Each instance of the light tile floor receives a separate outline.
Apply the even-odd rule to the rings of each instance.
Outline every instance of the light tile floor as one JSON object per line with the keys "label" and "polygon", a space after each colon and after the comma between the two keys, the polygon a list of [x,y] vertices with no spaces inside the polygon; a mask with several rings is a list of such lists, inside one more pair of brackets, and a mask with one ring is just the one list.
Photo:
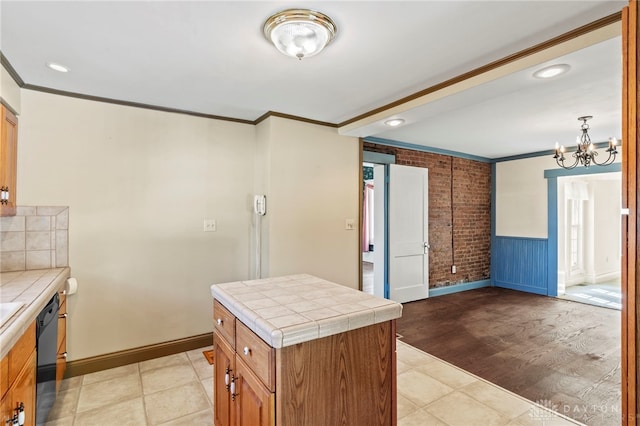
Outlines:
{"label": "light tile floor", "polygon": [[[48,426],[74,426],[95,425],[99,426],[190,425],[213,425],[213,369],[201,353],[210,347],[191,351],[64,380],[57,400],[49,416]],[[510,426],[557,426],[578,424],[514,394],[402,342],[398,341],[397,347],[398,359],[398,426],[424,425],[481,426],[499,425]]]}

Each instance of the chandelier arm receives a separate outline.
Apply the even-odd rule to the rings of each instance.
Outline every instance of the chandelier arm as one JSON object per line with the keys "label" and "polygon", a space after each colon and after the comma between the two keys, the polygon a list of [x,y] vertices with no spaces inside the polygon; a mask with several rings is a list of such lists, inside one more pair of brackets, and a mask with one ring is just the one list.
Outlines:
{"label": "chandelier arm", "polygon": [[600,163],[596,161],[596,156],[599,154],[596,152],[593,153],[592,162],[597,165],[600,166],[604,166],[612,164],[615,160],[617,152],[618,151],[612,151],[606,150],[610,154],[609,155],[605,161]]}
{"label": "chandelier arm", "polygon": [[564,156],[562,156],[557,158],[556,159],[556,163],[562,168],[568,170],[574,169],[578,164],[579,163],[579,159],[578,158],[574,156],[575,160],[574,163],[570,166],[565,166],[564,164],[564,160],[565,160]]}

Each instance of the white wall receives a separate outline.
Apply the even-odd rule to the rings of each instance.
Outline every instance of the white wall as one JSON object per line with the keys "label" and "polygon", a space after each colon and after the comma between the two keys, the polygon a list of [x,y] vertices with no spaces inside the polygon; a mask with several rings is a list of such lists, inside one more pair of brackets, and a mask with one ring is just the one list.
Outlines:
{"label": "white wall", "polygon": [[[558,227],[558,266],[559,284],[568,286],[585,283],[597,283],[609,281],[619,278],[621,265],[621,217],[620,213],[621,199],[621,172],[558,178],[558,208],[559,212]],[[568,263],[570,258],[570,236],[567,229],[568,219],[567,197],[565,195],[565,185],[573,182],[581,182],[586,186],[588,193],[588,199],[582,202],[584,213],[584,237],[583,248],[585,265],[583,270],[576,270],[572,271]],[[563,293],[564,289],[559,288],[559,292]]]}
{"label": "white wall", "polygon": [[620,276],[621,266],[621,216],[620,212],[621,204],[621,173],[617,173],[618,178],[611,180],[598,180],[593,182],[594,200],[595,201],[593,231],[593,248],[594,256],[592,282],[600,282],[609,281]]}
{"label": "white wall", "polygon": [[[78,294],[69,298],[68,345],[70,359],[78,359],[129,348],[191,336],[212,331],[210,287],[212,283],[249,278],[251,201],[253,190],[253,158],[255,139],[253,126],[95,102],[23,90],[19,135],[18,179],[20,205],[66,205],[70,207],[70,266],[80,285]],[[217,219],[218,232],[203,233],[203,218]]]}
{"label": "white wall", "polygon": [[496,168],[496,235],[501,236],[540,238],[546,238],[548,233],[547,210],[547,181],[544,177],[544,170],[555,168],[555,162],[551,157],[543,156],[497,163]]}

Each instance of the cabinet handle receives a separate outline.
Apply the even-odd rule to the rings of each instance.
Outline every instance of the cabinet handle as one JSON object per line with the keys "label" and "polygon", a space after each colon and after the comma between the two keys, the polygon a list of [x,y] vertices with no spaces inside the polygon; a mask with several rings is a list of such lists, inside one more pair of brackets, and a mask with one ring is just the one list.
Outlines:
{"label": "cabinet handle", "polygon": [[221,326],[223,322],[222,319],[218,318],[217,321],[217,325]]}
{"label": "cabinet handle", "polygon": [[249,355],[251,351],[250,348],[245,346],[243,349],[243,351],[244,355],[248,356]]}
{"label": "cabinet handle", "polygon": [[18,419],[18,424],[19,426],[23,426],[25,424],[25,420],[24,403],[22,402],[20,402],[20,404],[16,411],[17,411]]}
{"label": "cabinet handle", "polygon": [[65,314],[60,314],[59,317],[59,319],[66,319],[68,317],[68,313],[63,313]]}
{"label": "cabinet handle", "polygon": [[236,394],[235,393],[235,379],[236,379],[233,375],[231,378],[231,382],[230,387],[231,397],[232,401],[235,401]]}
{"label": "cabinet handle", "polygon": [[229,391],[230,389],[230,375],[231,369],[228,367],[227,366],[225,373],[225,380],[226,390]]}
{"label": "cabinet handle", "polygon": [[5,423],[8,425],[19,425],[18,420],[18,415],[16,414],[14,414],[14,416],[8,419],[7,419]]}
{"label": "cabinet handle", "polygon": [[66,289],[59,291],[60,296],[61,295],[65,295],[67,294]]}
{"label": "cabinet handle", "polygon": [[62,358],[66,359],[68,357],[68,353],[65,351],[64,353],[60,354],[60,358]]}
{"label": "cabinet handle", "polygon": [[4,186],[2,187],[0,187],[0,202],[3,206],[4,205],[8,204],[8,201],[10,197],[9,194],[9,188]]}

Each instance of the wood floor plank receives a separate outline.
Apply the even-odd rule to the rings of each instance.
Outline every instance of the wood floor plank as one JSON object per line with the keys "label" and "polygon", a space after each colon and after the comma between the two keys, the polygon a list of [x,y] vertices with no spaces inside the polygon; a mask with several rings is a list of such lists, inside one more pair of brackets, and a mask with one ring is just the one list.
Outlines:
{"label": "wood floor plank", "polygon": [[498,288],[483,288],[404,304],[403,315],[397,322],[397,331],[405,342],[533,401],[540,402],[572,418],[590,425],[619,425],[621,417],[621,360],[620,311],[553,298]]}

